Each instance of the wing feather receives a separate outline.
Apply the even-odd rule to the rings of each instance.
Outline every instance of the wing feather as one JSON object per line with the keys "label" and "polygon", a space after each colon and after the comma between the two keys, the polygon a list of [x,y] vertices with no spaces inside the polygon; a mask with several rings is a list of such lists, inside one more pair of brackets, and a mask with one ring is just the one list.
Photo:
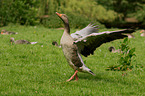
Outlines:
{"label": "wing feather", "polygon": [[125,33],[132,33],[136,31],[133,29],[123,29],[125,30],[111,31],[107,31],[99,33],[93,33],[84,37],[79,39],[79,40],[74,41],[74,45],[75,43],[78,47],[80,53],[86,57],[91,54],[93,54],[97,47],[98,47],[104,43],[112,41],[117,39],[121,39],[125,37],[127,37],[127,35],[122,34]]}
{"label": "wing feather", "polygon": [[90,23],[89,25],[79,31],[75,31],[77,32],[71,34],[71,36],[75,41],[88,35],[93,33],[97,33],[98,31],[98,25],[93,26],[95,25]]}

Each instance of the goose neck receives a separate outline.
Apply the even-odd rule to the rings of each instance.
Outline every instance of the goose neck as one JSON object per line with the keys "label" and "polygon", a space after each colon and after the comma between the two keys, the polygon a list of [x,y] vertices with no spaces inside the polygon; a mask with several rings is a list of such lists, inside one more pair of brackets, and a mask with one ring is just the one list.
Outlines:
{"label": "goose neck", "polygon": [[65,25],[64,32],[70,34],[70,28],[68,23],[63,24]]}

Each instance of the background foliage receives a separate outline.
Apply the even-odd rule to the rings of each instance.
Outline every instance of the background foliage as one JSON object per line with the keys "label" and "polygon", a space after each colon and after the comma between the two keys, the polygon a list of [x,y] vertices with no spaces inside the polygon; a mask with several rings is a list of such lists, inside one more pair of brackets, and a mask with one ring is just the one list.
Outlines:
{"label": "background foliage", "polygon": [[0,26],[3,26],[8,24],[9,23],[18,23],[24,25],[31,25],[42,24],[47,27],[51,27],[53,28],[58,27],[62,27],[62,24],[55,25],[57,24],[55,23],[60,21],[54,16],[55,12],[64,13],[68,15],[70,20],[72,24],[71,24],[73,28],[78,28],[78,26],[81,28],[85,26],[92,21],[100,25],[105,24],[109,24],[113,26],[112,24],[119,22],[124,22],[123,24],[127,23],[128,22],[124,20],[127,18],[132,18],[137,20],[139,22],[136,22],[145,25],[145,20],[144,22],[145,14],[144,16],[145,10],[145,1],[143,0],[133,0],[135,1],[129,0],[0,0]]}
{"label": "background foliage", "polygon": [[36,6],[37,8],[37,2],[33,0],[29,1],[31,0],[2,0],[0,4],[1,4],[0,13],[1,14],[0,17],[1,25],[5,25],[10,22],[13,23],[18,23],[24,25],[24,24],[29,25],[34,25],[36,21],[37,15],[37,11]]}

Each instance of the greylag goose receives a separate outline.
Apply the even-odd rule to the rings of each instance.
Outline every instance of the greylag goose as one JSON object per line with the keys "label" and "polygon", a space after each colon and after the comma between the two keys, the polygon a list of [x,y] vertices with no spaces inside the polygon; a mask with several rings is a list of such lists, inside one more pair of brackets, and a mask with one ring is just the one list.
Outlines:
{"label": "greylag goose", "polygon": [[66,81],[71,81],[75,76],[76,81],[78,80],[78,76],[77,75],[78,71],[81,72],[89,73],[93,75],[95,75],[84,63],[82,59],[81,54],[85,56],[86,58],[89,55],[94,53],[95,49],[104,43],[112,41],[116,39],[121,39],[128,36],[121,34],[124,33],[132,33],[135,31],[132,29],[127,29],[116,31],[108,31],[100,33],[93,33],[79,39],[75,41],[74,40],[71,36],[70,34],[70,30],[68,18],[65,14],[60,14],[56,12],[56,13],[61,20],[63,21],[64,25],[64,32],[61,38],[60,43],[65,57],[70,66],[75,70],[75,73]]}
{"label": "greylag goose", "polygon": [[142,30],[140,31],[141,35],[139,36],[145,37],[145,30]]}
{"label": "greylag goose", "polygon": [[122,51],[120,49],[116,50],[115,47],[112,46],[108,48],[110,52],[115,53],[120,53]]}
{"label": "greylag goose", "polygon": [[11,32],[3,29],[2,31],[1,29],[1,34],[3,35],[7,35],[18,34],[17,32],[15,33],[16,32]]}
{"label": "greylag goose", "polygon": [[11,45],[12,43],[19,44],[36,44],[38,42],[30,42],[26,40],[16,40],[15,42],[14,38],[10,38]]}

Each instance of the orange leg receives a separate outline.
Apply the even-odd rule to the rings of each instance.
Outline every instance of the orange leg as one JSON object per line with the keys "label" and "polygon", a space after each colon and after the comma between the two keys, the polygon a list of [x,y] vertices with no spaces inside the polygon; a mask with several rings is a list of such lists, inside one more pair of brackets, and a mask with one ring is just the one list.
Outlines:
{"label": "orange leg", "polygon": [[77,75],[78,71],[77,69],[73,75],[72,75],[70,79],[67,80],[67,82],[70,81],[75,77],[76,77],[76,82],[78,80],[78,76]]}
{"label": "orange leg", "polygon": [[78,81],[78,77],[76,73],[75,78],[76,80],[74,81]]}

